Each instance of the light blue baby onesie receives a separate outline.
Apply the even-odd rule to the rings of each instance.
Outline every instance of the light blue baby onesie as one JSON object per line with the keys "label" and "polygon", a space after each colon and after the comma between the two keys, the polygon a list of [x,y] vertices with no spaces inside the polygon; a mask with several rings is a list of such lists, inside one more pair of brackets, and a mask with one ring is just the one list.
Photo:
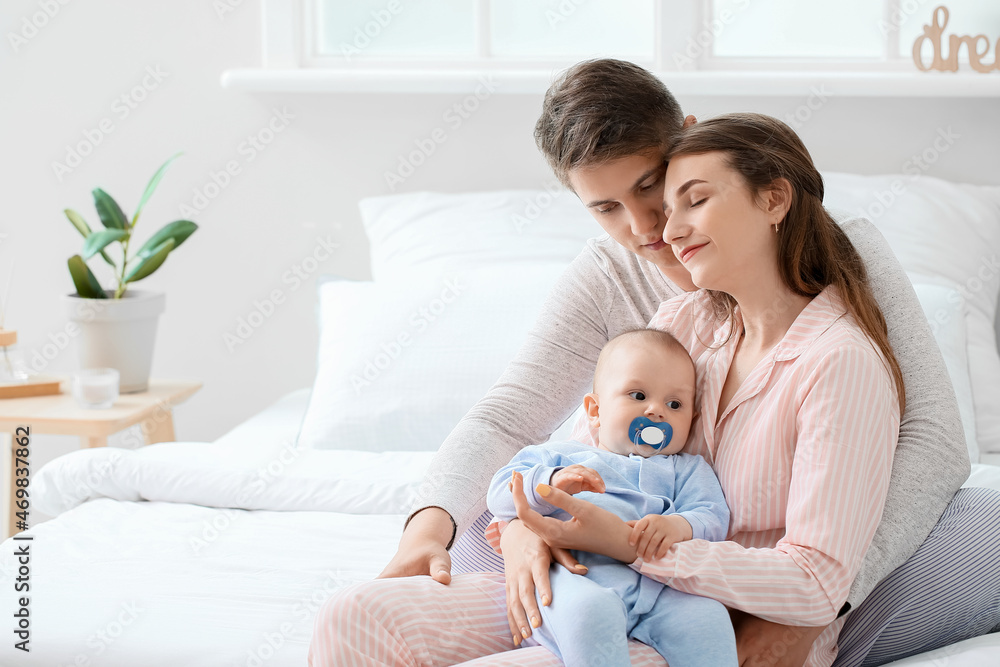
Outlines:
{"label": "light blue baby onesie", "polygon": [[[541,607],[542,625],[532,633],[537,642],[554,652],[569,667],[626,667],[630,664],[627,644],[629,636],[656,649],[672,667],[706,666],[719,667],[737,664],[734,630],[726,606],[712,599],[679,592],[636,572],[627,565],[605,556],[574,550],[573,555],[589,569],[585,576],[573,574],[558,564],[551,570],[552,603]],[[602,494],[586,492],[577,494],[628,521],[650,514],[680,514],[692,525],[693,539],[725,540],[730,514],[718,478],[702,457],[690,454],[658,455],[646,458],[636,455],[623,456],[574,441],[526,447],[493,477],[487,500],[490,509],[498,520],[510,521],[516,514],[508,485],[513,471],[521,472],[530,506],[542,514],[566,520],[570,515],[539,498],[534,490],[537,483],[548,483],[556,470],[576,464],[592,468],[602,476],[607,490]]]}

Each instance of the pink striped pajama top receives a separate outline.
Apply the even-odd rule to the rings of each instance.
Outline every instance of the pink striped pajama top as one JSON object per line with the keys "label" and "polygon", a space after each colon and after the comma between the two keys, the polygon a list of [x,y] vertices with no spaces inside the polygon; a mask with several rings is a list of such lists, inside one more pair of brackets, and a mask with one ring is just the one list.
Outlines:
{"label": "pink striped pajama top", "polygon": [[829,666],[836,655],[836,637],[845,618],[836,620],[880,519],[889,483],[893,452],[898,439],[899,417],[897,390],[882,356],[846,311],[835,287],[828,287],[807,305],[778,344],[756,366],[737,391],[722,415],[718,415],[719,401],[743,325],[737,308],[735,335],[726,341],[730,325],[714,320],[707,292],[697,291],[663,302],[649,326],[669,330],[692,354],[698,374],[698,416],[685,451],[702,455],[716,470],[732,513],[727,542],[689,541],[674,545],[663,560],[635,563],[631,567],[678,590],[711,597],[726,605],[772,621],[790,625],[831,626],[815,641],[806,666]]}

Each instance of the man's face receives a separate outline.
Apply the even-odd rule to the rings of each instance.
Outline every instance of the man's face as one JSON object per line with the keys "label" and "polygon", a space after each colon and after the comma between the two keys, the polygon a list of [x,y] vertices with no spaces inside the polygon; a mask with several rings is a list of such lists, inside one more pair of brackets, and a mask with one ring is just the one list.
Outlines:
{"label": "man's face", "polygon": [[570,171],[569,180],[575,192],[603,229],[616,241],[627,249],[651,262],[683,289],[694,289],[682,266],[675,256],[669,244],[662,239],[666,220],[663,209],[664,177],[667,169],[661,154],[654,151],[622,158],[596,165],[577,168]]}

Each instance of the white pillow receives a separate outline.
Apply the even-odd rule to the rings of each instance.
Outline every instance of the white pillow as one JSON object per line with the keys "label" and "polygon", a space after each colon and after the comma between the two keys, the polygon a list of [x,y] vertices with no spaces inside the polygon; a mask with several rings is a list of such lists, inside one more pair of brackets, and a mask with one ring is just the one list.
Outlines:
{"label": "white pillow", "polygon": [[443,272],[491,265],[508,266],[542,262],[568,263],[578,255],[586,239],[604,235],[603,231],[573,193],[554,187],[548,190],[516,190],[455,194],[423,192],[365,198],[359,203],[363,224],[371,245],[371,272],[375,282],[390,278],[405,279],[415,270]]}
{"label": "white pillow", "polygon": [[884,235],[903,266],[916,281],[955,287],[965,311],[968,342],[968,362],[975,414],[978,445],[981,452],[1000,452],[1000,363],[995,326],[1000,288],[1000,187],[957,184],[926,176],[915,177],[906,175],[863,176],[851,174],[825,173],[826,190],[825,205],[869,218]]}
{"label": "white pillow", "polygon": [[495,382],[528,334],[552,285],[565,268],[563,264],[549,263],[488,267],[440,276],[432,273],[413,274],[404,279],[375,282],[334,281],[319,285],[321,328],[317,375],[297,442],[305,448],[369,450],[436,450],[455,425]]}
{"label": "white pillow", "polygon": [[973,463],[979,462],[980,456],[976,432],[976,422],[969,368],[965,309],[958,290],[953,287],[915,283],[914,288],[937,343],[941,351],[957,398],[970,458]]}

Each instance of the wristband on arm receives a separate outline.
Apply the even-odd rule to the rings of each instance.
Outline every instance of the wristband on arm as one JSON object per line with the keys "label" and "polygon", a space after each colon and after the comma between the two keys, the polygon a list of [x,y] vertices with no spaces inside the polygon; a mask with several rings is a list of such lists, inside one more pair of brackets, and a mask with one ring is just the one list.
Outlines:
{"label": "wristband on arm", "polygon": [[447,551],[452,547],[457,536],[457,525],[453,517],[444,508],[437,506],[425,506],[411,513],[404,524],[404,532],[412,519],[419,513],[425,510],[433,507],[445,511],[452,525],[452,535],[445,547]]}

